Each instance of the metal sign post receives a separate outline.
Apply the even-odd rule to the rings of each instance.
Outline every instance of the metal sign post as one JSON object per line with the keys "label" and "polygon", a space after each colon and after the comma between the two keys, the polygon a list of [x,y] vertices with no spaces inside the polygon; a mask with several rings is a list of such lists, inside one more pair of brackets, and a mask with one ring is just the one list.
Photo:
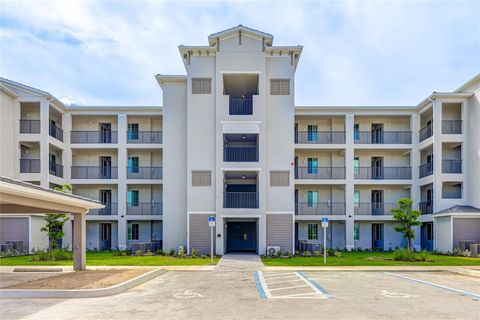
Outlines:
{"label": "metal sign post", "polygon": [[215,218],[215,216],[209,216],[208,218],[208,222],[211,229],[211,249],[210,247],[211,262],[212,266],[214,263],[214,252],[213,254],[214,247],[213,243],[214,239]]}
{"label": "metal sign post", "polygon": [[323,250],[324,260],[324,264],[326,264],[326,252],[327,254],[326,245],[326,234],[328,226],[328,218],[323,218],[321,219],[323,230],[323,242],[324,246]]}

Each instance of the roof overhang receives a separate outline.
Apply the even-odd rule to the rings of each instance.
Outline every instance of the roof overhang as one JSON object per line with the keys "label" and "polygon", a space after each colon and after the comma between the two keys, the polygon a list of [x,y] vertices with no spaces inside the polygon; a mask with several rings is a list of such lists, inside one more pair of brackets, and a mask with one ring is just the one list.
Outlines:
{"label": "roof overhang", "polygon": [[86,214],[91,209],[100,209],[104,207],[100,202],[77,196],[56,191],[21,181],[5,177],[0,177],[0,213],[5,214],[20,214],[57,213],[64,213],[68,214],[73,213]]}
{"label": "roof overhang", "polygon": [[271,46],[273,41],[273,35],[266,33],[260,31],[252,28],[246,27],[242,25],[238,25],[238,26],[231,28],[212,34],[208,36],[209,45],[212,46],[216,45],[218,40],[224,39],[236,34],[240,31],[244,34],[260,39],[264,38],[266,46]]}
{"label": "roof overhang", "polygon": [[185,83],[187,80],[187,76],[185,75],[166,75],[156,74],[155,77],[158,83],[163,90],[166,83]]}

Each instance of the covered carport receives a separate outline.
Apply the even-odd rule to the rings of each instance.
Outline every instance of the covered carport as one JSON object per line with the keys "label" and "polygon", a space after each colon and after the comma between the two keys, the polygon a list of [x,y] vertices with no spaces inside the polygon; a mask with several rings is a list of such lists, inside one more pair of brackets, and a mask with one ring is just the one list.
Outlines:
{"label": "covered carport", "polygon": [[74,262],[73,266],[74,270],[86,270],[86,215],[90,209],[99,209],[105,207],[97,201],[81,197],[56,191],[21,181],[5,177],[0,176],[0,212],[2,215],[17,214],[59,213],[72,214],[74,218],[73,242]]}

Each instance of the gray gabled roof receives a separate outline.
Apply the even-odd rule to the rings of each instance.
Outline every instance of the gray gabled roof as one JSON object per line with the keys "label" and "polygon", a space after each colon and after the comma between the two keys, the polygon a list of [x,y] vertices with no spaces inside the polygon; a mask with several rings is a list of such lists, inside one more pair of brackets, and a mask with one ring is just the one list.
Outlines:
{"label": "gray gabled roof", "polygon": [[457,205],[450,208],[439,211],[433,214],[440,214],[459,213],[479,213],[480,215],[480,209],[476,207],[473,206]]}

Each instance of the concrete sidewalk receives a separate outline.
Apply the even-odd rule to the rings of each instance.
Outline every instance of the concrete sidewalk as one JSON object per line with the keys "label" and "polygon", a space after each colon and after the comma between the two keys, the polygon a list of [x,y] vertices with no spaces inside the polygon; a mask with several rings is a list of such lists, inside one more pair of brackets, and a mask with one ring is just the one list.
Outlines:
{"label": "concrete sidewalk", "polygon": [[224,254],[218,263],[215,269],[216,272],[232,272],[260,271],[264,269],[264,265],[259,255],[253,254]]}

